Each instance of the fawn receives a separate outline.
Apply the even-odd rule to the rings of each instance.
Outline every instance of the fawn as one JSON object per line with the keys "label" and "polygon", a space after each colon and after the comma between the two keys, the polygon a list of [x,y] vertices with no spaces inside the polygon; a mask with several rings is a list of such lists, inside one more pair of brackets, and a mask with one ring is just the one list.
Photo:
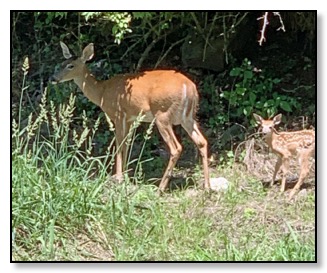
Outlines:
{"label": "fawn", "polygon": [[291,132],[277,132],[274,126],[280,123],[281,121],[282,114],[278,114],[271,120],[266,120],[254,113],[253,115],[258,125],[260,125],[265,136],[265,140],[272,152],[278,155],[278,159],[275,166],[274,174],[270,185],[273,186],[277,173],[281,167],[282,175],[281,192],[285,191],[286,176],[289,170],[290,158],[292,155],[296,155],[300,166],[300,175],[298,181],[292,190],[289,196],[289,201],[299,189],[309,172],[310,166],[309,161],[310,157],[313,157],[315,153],[315,130],[303,130]]}

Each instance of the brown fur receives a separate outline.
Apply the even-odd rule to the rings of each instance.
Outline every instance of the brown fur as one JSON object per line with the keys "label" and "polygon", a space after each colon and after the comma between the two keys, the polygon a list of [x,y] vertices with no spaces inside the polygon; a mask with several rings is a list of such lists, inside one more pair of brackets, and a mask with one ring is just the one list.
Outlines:
{"label": "brown fur", "polygon": [[128,151],[128,147],[122,143],[129,130],[130,126],[140,113],[145,115],[144,122],[151,122],[154,118],[159,131],[170,150],[170,159],[168,165],[160,183],[159,188],[162,192],[166,188],[173,169],[182,151],[182,147],[176,138],[172,128],[173,125],[182,125],[199,149],[202,157],[204,172],[205,184],[205,188],[209,188],[209,175],[207,153],[207,141],[198,129],[198,125],[194,119],[198,102],[198,93],[195,84],[184,75],[174,70],[158,70],[145,72],[134,74],[118,75],[108,80],[102,81],[96,80],[94,76],[90,74],[85,62],[92,59],[94,53],[93,44],[90,44],[84,49],[81,57],[73,59],[67,46],[61,42],[63,54],[68,61],[64,62],[62,70],[57,73],[53,76],[54,82],[61,82],[73,80],[90,100],[101,108],[110,118],[114,122],[116,131],[116,142],[118,149],[116,161],[116,176],[121,179],[125,167]]}

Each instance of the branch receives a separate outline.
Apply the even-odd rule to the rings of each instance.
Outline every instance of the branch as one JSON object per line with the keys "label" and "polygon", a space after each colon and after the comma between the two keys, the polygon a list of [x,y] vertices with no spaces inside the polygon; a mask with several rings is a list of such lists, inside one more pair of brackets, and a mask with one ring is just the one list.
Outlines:
{"label": "branch", "polygon": [[146,33],[142,36],[140,36],[140,40],[139,38],[135,43],[130,46],[129,47],[126,51],[120,58],[121,59],[122,59],[137,45],[141,42],[145,42],[151,34],[155,33],[156,35],[156,31],[155,31],[158,26],[166,22],[168,22],[168,19],[167,19],[163,21],[162,21],[157,24],[153,26],[151,24],[151,27],[147,33]]}
{"label": "branch", "polygon": [[281,25],[277,30],[277,31],[282,30],[285,32],[286,31],[285,28],[283,21],[279,12],[273,12],[274,17],[275,16],[278,16],[279,18],[280,23]]}
{"label": "branch", "polygon": [[181,42],[185,41],[186,37],[183,38],[172,44],[164,54],[164,55],[161,56],[156,63],[154,68],[158,68],[157,67],[168,54],[172,49],[174,47],[180,43],[183,43]]}
{"label": "branch", "polygon": [[194,21],[199,33],[203,36],[204,36],[204,33],[202,27],[200,25],[199,21],[198,21],[196,16],[195,16],[194,12],[192,12],[190,13]]}
{"label": "branch", "polygon": [[139,71],[139,70],[141,67],[143,62],[146,58],[148,55],[150,51],[154,46],[160,38],[161,38],[163,37],[158,37],[154,39],[153,39],[151,43],[150,43],[142,54],[140,58],[136,67],[135,72]]}
{"label": "branch", "polygon": [[[256,19],[259,20],[263,20],[263,22],[261,30],[260,29],[261,35],[259,41],[258,40],[260,47],[262,44],[262,43],[266,41],[265,35],[266,27],[269,24],[268,17],[269,12],[265,12],[263,16]],[[273,12],[273,15],[278,17],[281,26],[277,29],[277,31],[282,30],[285,32],[286,31],[285,28],[283,21],[279,12]]]}
{"label": "branch", "polygon": [[150,43],[142,54],[140,58],[136,67],[135,72],[139,71],[139,70],[141,67],[143,62],[147,57],[152,48],[153,48],[158,41],[167,36],[176,30],[172,29],[162,35],[157,37],[153,39],[151,43]]}
{"label": "branch", "polygon": [[209,40],[211,34],[216,20],[217,20],[218,16],[218,14],[216,11],[212,24],[211,22],[211,26],[207,35],[206,34],[205,45],[203,51],[202,61],[204,61],[206,56],[206,54],[207,46],[210,45]]}
{"label": "branch", "polygon": [[268,18],[267,19],[268,15],[269,12],[265,12],[263,16],[256,19],[259,20],[263,20],[262,29],[260,30],[261,34],[259,41],[258,40],[260,47],[262,44],[262,43],[266,41],[265,35],[266,27],[269,23]]}

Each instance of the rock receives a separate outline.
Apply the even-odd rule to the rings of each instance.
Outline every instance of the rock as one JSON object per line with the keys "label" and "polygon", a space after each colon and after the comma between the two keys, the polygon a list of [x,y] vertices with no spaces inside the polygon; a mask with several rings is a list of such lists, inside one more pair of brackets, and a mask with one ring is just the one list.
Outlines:
{"label": "rock", "polygon": [[220,37],[213,40],[208,41],[208,43],[206,46],[206,42],[202,36],[193,35],[188,37],[185,42],[182,46],[182,61],[184,66],[194,68],[202,68],[207,69],[218,72],[223,71],[224,67],[224,40]]}
{"label": "rock", "polygon": [[220,178],[210,178],[209,184],[210,182],[210,188],[214,191],[227,191],[229,184],[228,180],[222,177],[218,177]]}

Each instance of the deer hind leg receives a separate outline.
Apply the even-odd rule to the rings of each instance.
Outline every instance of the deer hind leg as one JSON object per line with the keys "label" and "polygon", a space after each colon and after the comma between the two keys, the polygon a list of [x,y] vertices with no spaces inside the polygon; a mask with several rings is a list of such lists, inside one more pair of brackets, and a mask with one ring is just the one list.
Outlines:
{"label": "deer hind leg", "polygon": [[278,156],[278,157],[275,167],[273,177],[271,181],[270,186],[272,187],[275,181],[276,177],[277,174],[282,164],[282,158]]}
{"label": "deer hind leg", "polygon": [[300,173],[298,181],[292,190],[290,194],[288,199],[291,200],[294,195],[295,195],[302,185],[305,179],[309,172],[310,167],[309,160],[310,157],[312,153],[311,149],[300,154],[299,157]]}
{"label": "deer hind leg", "polygon": [[178,141],[173,131],[172,125],[160,120],[161,119],[157,117],[156,123],[160,133],[164,140],[168,146],[170,153],[170,158],[167,166],[163,176],[159,185],[159,191],[162,192],[166,189],[173,170],[179,158],[182,151],[182,147],[180,143]]}
{"label": "deer hind leg", "polygon": [[201,154],[203,167],[204,171],[204,180],[205,178],[204,186],[205,190],[210,188],[209,180],[208,155],[207,149],[208,149],[207,141],[198,128],[198,127],[197,123],[193,120],[189,120],[191,121],[184,122],[182,125],[183,127],[187,132],[193,141],[196,145]]}

